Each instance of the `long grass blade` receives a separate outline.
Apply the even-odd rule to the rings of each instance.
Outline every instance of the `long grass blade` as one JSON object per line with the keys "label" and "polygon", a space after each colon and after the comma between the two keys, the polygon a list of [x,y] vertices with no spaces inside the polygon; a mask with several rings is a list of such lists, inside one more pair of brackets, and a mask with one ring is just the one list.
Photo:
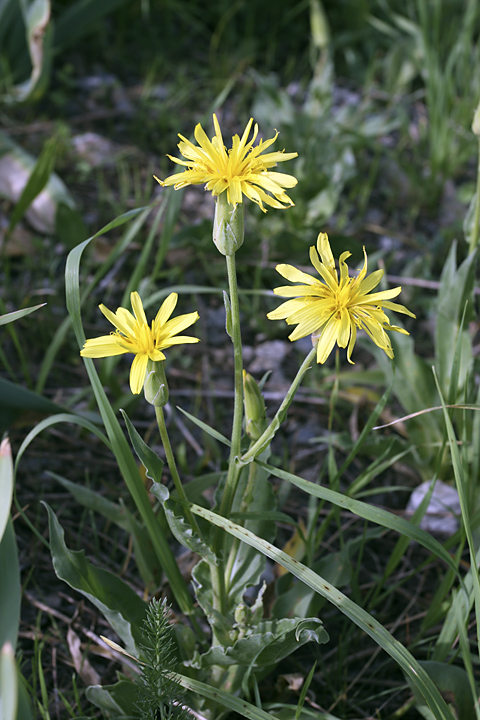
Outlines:
{"label": "long grass blade", "polygon": [[[84,358],[86,368],[98,405],[103,422],[121,473],[134,502],[147,528],[159,562],[164,571],[174,596],[182,611],[189,614],[194,612],[193,602],[188,590],[186,582],[180,571],[167,539],[163,534],[152,508],[134,457],[98,377],[93,361],[88,358]],[[72,250],[68,255],[65,274],[67,307],[79,347],[83,346],[85,339],[81,318],[81,301],[79,285],[79,268],[82,255],[92,238],[90,238]]]}
{"label": "long grass blade", "polygon": [[330,489],[305,480],[293,474],[257,460],[257,464],[279,479],[286,480],[309,494],[347,510],[358,516],[406,536],[420,544],[444,561],[447,566],[452,570],[462,584],[462,579],[459,575],[458,569],[450,556],[442,545],[430,535],[406,520],[382,509],[354,499]]}
{"label": "long grass blade", "polygon": [[480,580],[477,568],[476,552],[470,519],[470,512],[468,503],[467,478],[463,466],[453,425],[445,405],[444,400],[435,370],[433,369],[435,380],[440,398],[444,411],[444,418],[449,444],[455,480],[459,497],[460,507],[463,525],[469,549],[471,567],[474,571],[472,574],[477,634],[477,645],[480,656]]}
{"label": "long grass blade", "polygon": [[330,602],[374,640],[386,652],[395,660],[425,700],[437,720],[453,720],[453,716],[438,690],[426,672],[406,648],[398,641],[373,617],[327,581],[312,570],[265,540],[227,519],[197,505],[191,505],[191,511],[246,543],[285,568],[309,587]]}

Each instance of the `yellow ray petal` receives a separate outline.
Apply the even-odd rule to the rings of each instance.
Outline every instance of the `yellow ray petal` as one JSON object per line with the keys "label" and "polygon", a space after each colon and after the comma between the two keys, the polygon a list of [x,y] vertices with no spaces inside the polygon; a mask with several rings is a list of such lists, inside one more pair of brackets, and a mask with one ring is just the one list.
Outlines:
{"label": "yellow ray petal", "polygon": [[324,327],[318,341],[317,350],[317,362],[322,364],[327,360],[335,345],[337,337],[339,321],[334,318],[332,318],[330,322]]}
{"label": "yellow ray petal", "polygon": [[154,321],[155,329],[155,336],[159,331],[160,327],[166,323],[175,309],[178,299],[178,293],[170,293],[167,297],[163,302],[156,316]]}
{"label": "yellow ray petal", "polygon": [[141,299],[137,291],[131,293],[131,302],[132,308],[134,312],[135,317],[141,325],[147,325],[147,321],[145,313]]}
{"label": "yellow ray petal", "polygon": [[133,360],[130,373],[130,389],[133,394],[139,394],[142,390],[145,379],[148,360],[148,355],[145,353],[138,353]]}
{"label": "yellow ray petal", "polygon": [[161,335],[163,339],[168,339],[189,327],[199,319],[199,315],[196,311],[191,313],[179,316],[168,321],[161,331]]}
{"label": "yellow ray petal", "polygon": [[302,283],[313,286],[319,284],[318,280],[310,275],[299,270],[293,266],[285,264],[280,264],[276,266],[276,271],[286,279],[292,282]]}
{"label": "yellow ray petal", "polygon": [[114,356],[123,354],[127,351],[119,344],[117,335],[113,333],[110,335],[86,340],[83,348],[80,352],[82,357],[98,358]]}
{"label": "yellow ray petal", "polygon": [[102,304],[99,307],[104,316],[119,330],[125,335],[129,335],[130,333],[131,323],[135,321],[132,315],[131,317],[131,321],[126,322],[123,315],[119,315],[111,311]]}

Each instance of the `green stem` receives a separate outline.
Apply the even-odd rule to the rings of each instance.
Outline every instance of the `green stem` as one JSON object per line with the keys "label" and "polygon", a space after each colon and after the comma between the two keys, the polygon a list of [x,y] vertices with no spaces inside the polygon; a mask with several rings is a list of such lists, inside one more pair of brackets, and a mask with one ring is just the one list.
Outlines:
{"label": "green stem", "polygon": [[473,252],[477,246],[479,237],[480,211],[480,136],[479,138],[479,147],[477,167],[477,175],[476,198],[475,211],[471,236],[470,235],[469,253]]}
{"label": "green stem", "polygon": [[239,460],[240,467],[251,462],[262,452],[268,447],[281,424],[290,405],[303,378],[315,357],[317,352],[316,346],[314,346],[303,362],[276,414],[267,428],[260,437]]}
{"label": "green stem", "polygon": [[[234,409],[231,438],[231,446],[227,476],[219,510],[220,515],[228,517],[232,507],[241,469],[238,463],[241,447],[243,412],[243,368],[241,335],[237,280],[236,274],[235,255],[226,255],[230,302],[230,316],[227,320],[227,327],[230,332],[234,348]],[[211,567],[211,574],[214,608],[224,616],[227,611],[227,596],[225,582],[224,561],[220,552],[223,534],[220,528],[215,528],[213,540],[213,550],[218,557],[218,564]]]}
{"label": "green stem", "polygon": [[237,463],[240,456],[243,414],[243,371],[242,348],[238,294],[235,260],[235,254],[226,256],[230,301],[231,323],[231,335],[234,348],[234,411],[232,427],[230,456],[226,482],[219,510],[219,514],[225,517],[229,516],[233,502],[241,468]]}
{"label": "green stem", "polygon": [[179,498],[184,508],[187,521],[200,538],[202,537],[198,524],[196,520],[190,511],[189,506],[189,502],[178,472],[174,455],[165,422],[163,407],[159,406],[155,406],[155,410],[157,422],[169,469]]}
{"label": "green stem", "polygon": [[[252,501],[253,497],[253,489],[258,467],[255,463],[251,463],[249,470],[249,474],[243,499],[240,508],[240,512],[246,512]],[[227,592],[230,584],[230,579],[240,543],[239,538],[233,538],[232,545],[229,555],[225,571],[225,580]],[[239,519],[238,524],[243,526],[244,521]]]}

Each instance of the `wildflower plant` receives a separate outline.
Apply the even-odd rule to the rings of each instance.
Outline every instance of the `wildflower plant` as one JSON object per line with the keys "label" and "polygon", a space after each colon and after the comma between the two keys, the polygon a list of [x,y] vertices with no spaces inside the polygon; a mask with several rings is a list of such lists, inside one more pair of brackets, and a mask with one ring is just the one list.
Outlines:
{"label": "wildflower plant", "polygon": [[[148,710],[153,717],[183,716],[185,705],[211,720],[226,710],[259,720],[272,717],[259,707],[257,680],[307,642],[325,644],[329,637],[312,604],[313,595],[328,600],[373,639],[398,663],[437,719],[453,720],[450,712],[430,677],[412,655],[372,616],[313,569],[276,546],[276,500],[270,479],[271,475],[298,487],[312,498],[333,503],[379,525],[395,529],[434,552],[456,573],[453,559],[437,541],[407,521],[320,484],[309,482],[270,463],[270,446],[303,379],[315,361],[324,363],[336,344],[345,350],[350,363],[358,331],[363,329],[390,360],[394,355],[388,332],[406,333],[391,323],[387,312],[415,315],[391,300],[399,295],[400,288],[375,291],[384,274],[379,269],[368,275],[366,253],[362,269],[351,277],[346,263],[350,252],[342,252],[337,269],[326,234],[321,233],[309,256],[318,278],[288,265],[279,265],[276,270],[294,285],[275,288],[275,294],[288,299],[267,316],[297,325],[290,340],[312,335],[312,345],[273,417],[268,419],[261,387],[244,368],[235,254],[242,248],[244,231],[244,197],[262,208],[287,212],[293,201],[284,191],[295,187],[295,177],[273,170],[278,163],[295,158],[297,153],[269,150],[278,138],[256,142],[260,131],[251,119],[241,136],[235,135],[229,148],[225,147],[218,119],[213,115],[215,134],[211,141],[199,124],[195,130],[196,146],[181,135],[179,149],[185,160],[171,159],[185,170],[159,183],[165,186],[203,185],[217,199],[211,239],[225,259],[228,290],[224,292],[227,331],[233,344],[234,372],[233,420],[229,437],[189,414],[189,420],[229,449],[227,470],[219,476],[212,508],[182,481],[164,415],[168,386],[164,352],[174,345],[196,343],[199,338],[181,335],[199,318],[196,311],[172,318],[178,295],[170,293],[149,324],[138,292],[131,292],[131,310],[99,308],[116,329],[109,335],[85,340],[80,315],[79,264],[89,240],[71,252],[67,262],[67,302],[80,348],[108,435],[101,438],[111,446],[142,520],[128,519],[143,575],[151,579],[145,557],[161,567],[178,609],[172,633],[167,629],[163,604],[152,605],[142,626],[147,604],[120,578],[78,558],[66,548],[61,526],[49,510],[52,553],[57,574],[97,604],[121,639],[128,654],[141,660],[148,646],[148,668],[138,685],[149,692]],[[134,354],[130,375],[130,390],[138,395],[143,387],[146,399],[153,406],[173,488],[166,487],[164,462],[143,439],[126,413],[122,413],[134,451],[145,468],[157,506],[153,507],[123,432],[99,380],[92,359],[125,354]],[[265,618],[263,574],[268,557],[302,582],[307,598],[296,615],[296,605]],[[111,707],[112,698],[125,715],[135,716],[136,683],[124,679],[110,689],[92,688],[87,696],[104,710]],[[192,572],[194,598],[173,551],[167,526],[175,539],[199,558]],[[173,664],[172,637],[179,651],[177,665]],[[175,697],[174,684],[187,690],[185,697]]]}

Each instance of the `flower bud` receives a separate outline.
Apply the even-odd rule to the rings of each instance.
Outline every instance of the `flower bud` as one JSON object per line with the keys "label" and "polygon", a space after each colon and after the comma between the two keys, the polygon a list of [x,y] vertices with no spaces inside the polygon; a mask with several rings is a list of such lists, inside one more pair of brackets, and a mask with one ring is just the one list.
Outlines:
{"label": "flower bud", "polygon": [[248,436],[254,441],[258,440],[267,426],[264,400],[259,387],[253,377],[243,370],[244,403],[246,422],[246,431]]}
{"label": "flower bud", "polygon": [[243,625],[247,622],[249,615],[249,609],[243,602],[236,607],[234,614],[235,623],[239,625]]}
{"label": "flower bud", "polygon": [[153,361],[149,359],[147,366],[146,378],[144,384],[144,389],[145,399],[151,404],[156,407],[163,407],[168,403],[169,395],[168,386],[164,369],[164,361]]}
{"label": "flower bud", "polygon": [[240,248],[244,240],[244,207],[242,202],[235,205],[230,204],[227,199],[227,193],[223,192],[216,197],[215,212],[213,231],[213,240],[219,252],[226,256],[234,255],[236,251]]}

